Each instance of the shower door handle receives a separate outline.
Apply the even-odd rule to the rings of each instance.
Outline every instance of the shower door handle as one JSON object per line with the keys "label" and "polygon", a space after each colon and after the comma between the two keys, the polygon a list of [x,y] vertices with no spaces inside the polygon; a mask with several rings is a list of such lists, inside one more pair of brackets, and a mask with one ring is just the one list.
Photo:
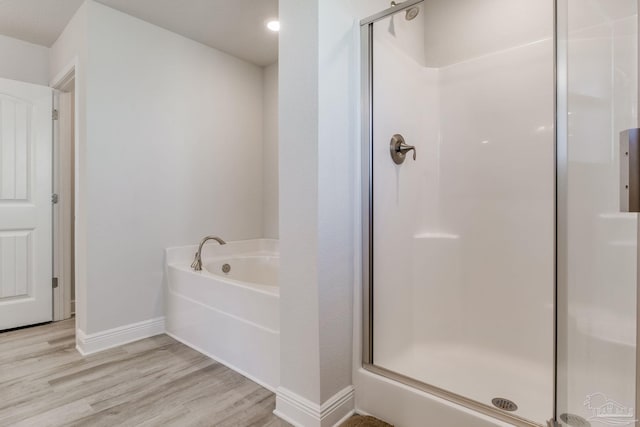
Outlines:
{"label": "shower door handle", "polygon": [[416,161],[416,150],[415,146],[407,145],[403,136],[399,134],[395,134],[391,139],[390,144],[390,153],[392,158],[395,163],[399,165],[403,163],[406,157],[406,155],[409,151],[413,151],[413,160]]}
{"label": "shower door handle", "polygon": [[626,130],[620,133],[620,212],[640,212],[640,129],[635,128]]}

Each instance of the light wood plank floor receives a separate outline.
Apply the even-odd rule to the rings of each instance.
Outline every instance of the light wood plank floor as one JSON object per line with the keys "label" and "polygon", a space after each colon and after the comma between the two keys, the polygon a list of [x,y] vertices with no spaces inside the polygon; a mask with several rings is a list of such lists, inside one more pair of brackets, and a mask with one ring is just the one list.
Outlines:
{"label": "light wood plank floor", "polygon": [[272,393],[237,373],[165,335],[142,340],[83,358],[75,349],[74,322],[70,320],[0,334],[0,426],[233,426],[242,427],[255,426],[284,427],[289,425],[272,415],[276,399]]}

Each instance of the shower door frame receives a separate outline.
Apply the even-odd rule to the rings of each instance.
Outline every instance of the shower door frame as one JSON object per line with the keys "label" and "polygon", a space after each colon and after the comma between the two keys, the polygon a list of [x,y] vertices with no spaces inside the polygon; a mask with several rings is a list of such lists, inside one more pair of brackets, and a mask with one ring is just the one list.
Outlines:
{"label": "shower door frame", "polygon": [[[362,127],[361,131],[362,147],[361,157],[362,203],[362,327],[362,367],[368,371],[481,413],[512,424],[518,427],[538,427],[542,425],[469,398],[390,370],[375,364],[373,354],[373,245],[374,223],[373,196],[373,96],[373,26],[375,22],[420,4],[429,0],[407,0],[360,21],[361,51],[361,73]],[[557,417],[558,313],[558,285],[566,286],[564,275],[559,275],[559,265],[566,266],[566,256],[559,257],[559,248],[566,248],[566,222],[561,219],[566,217],[567,177],[566,139],[558,138],[558,26],[558,0],[547,0],[553,2],[553,74],[554,96],[553,104],[554,126],[554,162],[555,166],[554,205],[554,288],[553,351],[554,357],[553,386],[553,418],[547,421],[547,426],[554,427],[558,425],[556,421]],[[567,269],[561,266],[563,272]]]}

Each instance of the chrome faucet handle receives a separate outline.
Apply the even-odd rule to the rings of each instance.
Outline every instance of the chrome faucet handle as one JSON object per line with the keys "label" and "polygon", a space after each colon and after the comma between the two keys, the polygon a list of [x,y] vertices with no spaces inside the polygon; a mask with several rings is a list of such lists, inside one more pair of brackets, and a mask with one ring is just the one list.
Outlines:
{"label": "chrome faucet handle", "polygon": [[403,136],[399,134],[395,134],[391,139],[390,146],[390,152],[392,159],[395,163],[399,165],[403,163],[405,159],[406,155],[409,151],[413,151],[413,160],[416,160],[416,150],[415,146],[410,145],[406,144]]}

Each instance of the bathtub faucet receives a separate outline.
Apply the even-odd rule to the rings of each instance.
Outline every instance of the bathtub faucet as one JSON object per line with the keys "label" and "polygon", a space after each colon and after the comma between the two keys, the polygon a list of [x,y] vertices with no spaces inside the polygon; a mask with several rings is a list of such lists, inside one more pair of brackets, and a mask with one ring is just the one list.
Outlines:
{"label": "bathtub faucet", "polygon": [[220,238],[215,236],[207,236],[202,239],[200,243],[193,262],[190,267],[197,271],[202,271],[202,264],[201,255],[202,249],[205,243],[209,240],[213,240],[217,241],[220,245],[224,245],[227,243]]}

